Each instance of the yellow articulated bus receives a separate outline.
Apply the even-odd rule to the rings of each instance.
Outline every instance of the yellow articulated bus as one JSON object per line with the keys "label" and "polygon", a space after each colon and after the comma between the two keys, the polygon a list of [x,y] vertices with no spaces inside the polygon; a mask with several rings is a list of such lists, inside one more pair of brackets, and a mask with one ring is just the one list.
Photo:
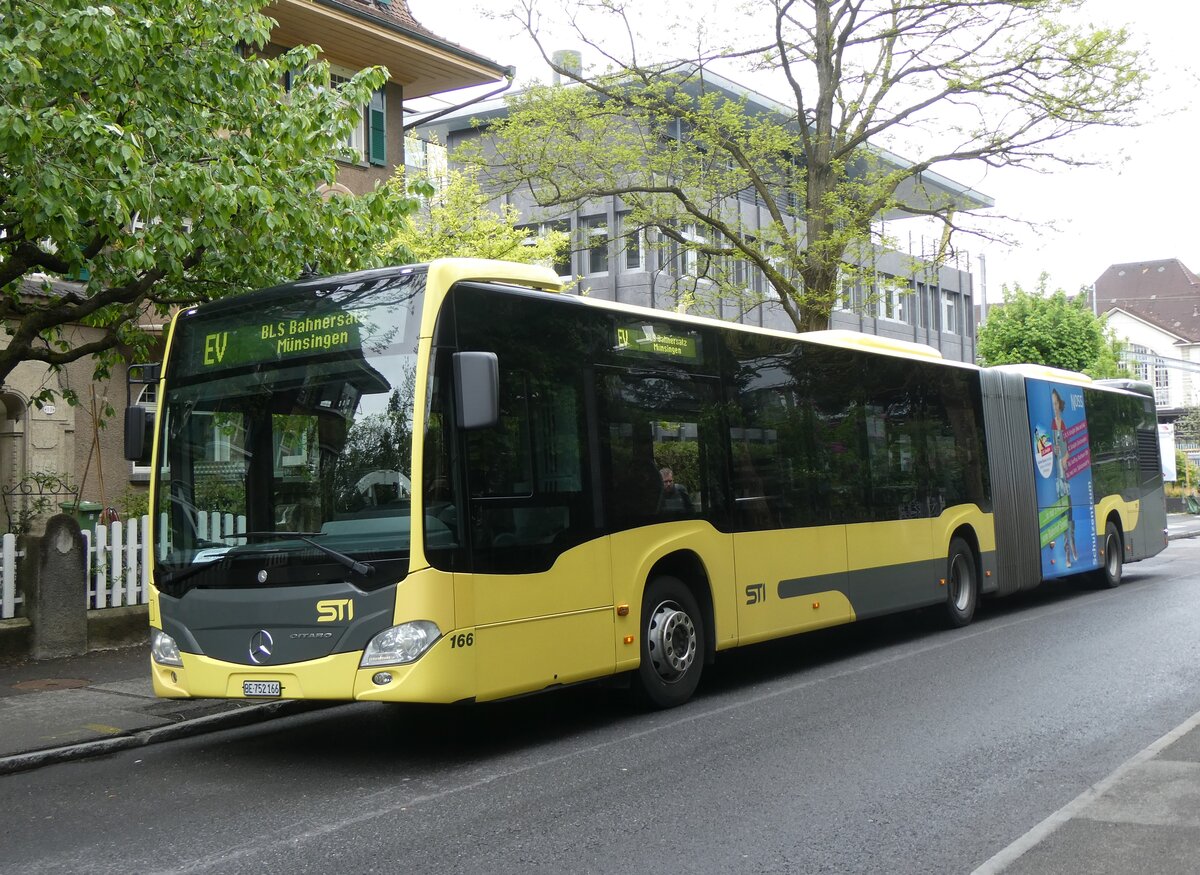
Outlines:
{"label": "yellow articulated bus", "polygon": [[1141,384],[1101,385],[1075,374],[1036,368],[983,369],[942,360],[931,348],[840,331],[792,335],[563,295],[549,269],[464,258],[305,280],[180,312],[171,327],[154,412],[132,407],[126,421],[126,454],[151,465],[154,556],[150,605],[153,680],[159,696],[451,702],[493,700],[623,673],[652,706],[676,706],[692,696],[705,665],[724,649],[894,612],[938,605],[951,625],[970,623],[980,597],[1013,593],[1059,577],[1085,573],[1107,587],[1119,584],[1123,563],[1153,555],[1165,547],[1165,512],[1152,397]]}

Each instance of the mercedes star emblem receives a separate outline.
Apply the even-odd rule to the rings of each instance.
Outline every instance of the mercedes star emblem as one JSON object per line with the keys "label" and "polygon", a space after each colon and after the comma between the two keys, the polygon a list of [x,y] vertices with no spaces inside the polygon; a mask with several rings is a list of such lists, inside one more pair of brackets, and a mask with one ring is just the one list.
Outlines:
{"label": "mercedes star emblem", "polygon": [[250,659],[256,664],[263,664],[268,661],[272,653],[273,643],[273,639],[270,633],[265,630],[260,630],[253,635],[250,640],[249,653]]}

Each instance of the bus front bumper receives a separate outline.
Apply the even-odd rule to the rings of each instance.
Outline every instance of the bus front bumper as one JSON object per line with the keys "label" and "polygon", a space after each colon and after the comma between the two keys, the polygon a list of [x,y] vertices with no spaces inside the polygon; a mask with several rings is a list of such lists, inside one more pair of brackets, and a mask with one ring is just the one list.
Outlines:
{"label": "bus front bumper", "polygon": [[463,649],[451,647],[450,635],[441,638],[415,662],[403,665],[360,667],[362,651],[333,654],[316,660],[275,666],[253,666],[220,661],[199,654],[181,653],[182,666],[165,665],[152,661],[152,679],[156,695],[166,698],[222,698],[267,701],[286,699],[451,703],[471,699],[475,694],[473,665],[464,665]]}

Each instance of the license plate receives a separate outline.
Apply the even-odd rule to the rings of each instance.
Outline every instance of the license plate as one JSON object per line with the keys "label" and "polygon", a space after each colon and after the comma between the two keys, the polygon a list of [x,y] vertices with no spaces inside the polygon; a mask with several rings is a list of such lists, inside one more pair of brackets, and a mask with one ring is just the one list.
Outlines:
{"label": "license plate", "polygon": [[278,681],[243,681],[243,692],[245,697],[279,697],[281,694],[281,683]]}

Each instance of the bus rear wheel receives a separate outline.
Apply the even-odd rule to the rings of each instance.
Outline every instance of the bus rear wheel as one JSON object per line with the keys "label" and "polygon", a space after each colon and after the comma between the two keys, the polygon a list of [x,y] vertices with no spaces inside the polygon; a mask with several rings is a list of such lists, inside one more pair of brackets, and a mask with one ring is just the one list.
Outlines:
{"label": "bus rear wheel", "polygon": [[1114,522],[1110,520],[1106,525],[1103,545],[1102,566],[1095,574],[1094,581],[1102,588],[1115,588],[1120,585],[1122,579],[1123,563],[1123,542],[1120,531]]}
{"label": "bus rear wheel", "polygon": [[946,617],[948,624],[954,628],[964,627],[972,621],[979,598],[979,590],[974,553],[966,541],[956,536],[950,543],[946,583],[947,588]]}
{"label": "bus rear wheel", "polygon": [[641,624],[641,661],[634,680],[635,692],[644,703],[657,708],[669,708],[687,702],[698,685],[704,662],[704,620],[694,597],[685,584],[676,577],[658,576],[648,585],[643,598]]}

